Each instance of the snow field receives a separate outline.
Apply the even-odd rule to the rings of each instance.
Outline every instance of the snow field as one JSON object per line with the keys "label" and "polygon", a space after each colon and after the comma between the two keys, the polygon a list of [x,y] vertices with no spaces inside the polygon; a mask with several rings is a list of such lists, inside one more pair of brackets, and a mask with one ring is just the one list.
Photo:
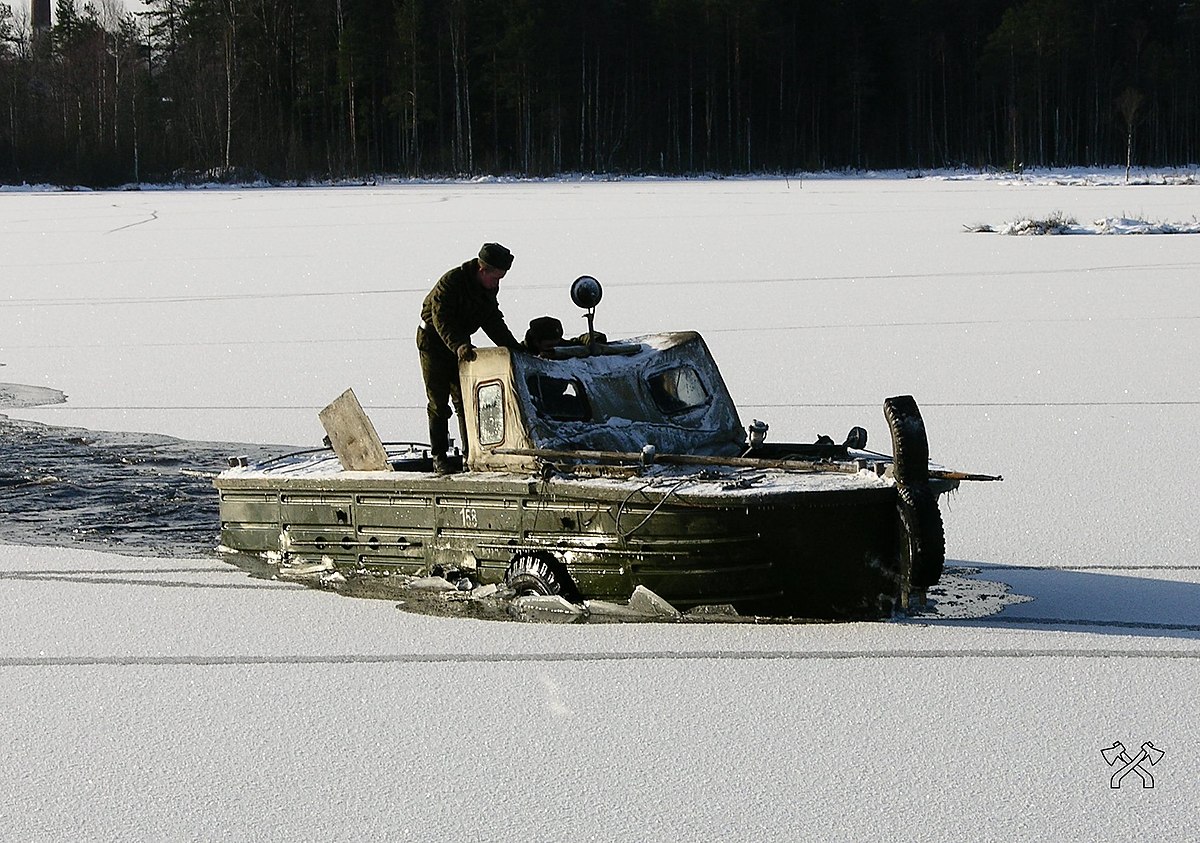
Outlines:
{"label": "snow field", "polygon": [[[1005,475],[1003,484],[967,484],[944,505],[949,565],[975,567],[1027,597],[990,619],[817,626],[517,625],[415,617],[392,607],[253,579],[217,560],[141,559],[54,548],[0,547],[0,781],[0,839],[260,840],[861,839],[1191,839],[1200,759],[1197,485],[1187,443],[1198,422],[1196,248],[1193,236],[1019,237],[966,233],[963,226],[1050,215],[1185,221],[1195,217],[1195,186],[876,178],[380,185],[364,188],[0,194],[4,279],[0,283],[0,359],[4,381],[64,390],[66,405],[0,411],[51,424],[160,433],[203,440],[316,444],[318,408],[352,385],[385,438],[422,437],[424,410],[412,339],[421,298],[438,274],[494,239],[517,255],[500,297],[514,331],[544,312],[575,321],[566,287],[580,273],[605,283],[596,326],[613,336],[692,328],[703,333],[744,416],[770,421],[772,440],[807,440],[864,425],[878,450],[891,451],[880,409],[886,395],[912,393],[924,409],[934,459],[952,468]],[[1099,750],[1119,739],[1135,753],[1145,739],[1167,752],[1146,791],[1131,774],[1117,790]]]}

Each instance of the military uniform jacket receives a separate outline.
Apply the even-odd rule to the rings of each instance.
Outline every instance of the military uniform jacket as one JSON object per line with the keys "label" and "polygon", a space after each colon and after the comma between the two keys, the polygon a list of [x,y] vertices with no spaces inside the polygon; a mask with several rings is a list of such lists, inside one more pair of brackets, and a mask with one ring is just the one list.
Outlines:
{"label": "military uniform jacket", "polygon": [[479,265],[477,259],[471,259],[459,267],[452,269],[443,275],[424,299],[420,315],[426,328],[419,333],[419,345],[424,351],[456,353],[459,348],[470,343],[473,334],[481,328],[497,347],[520,348],[519,343],[506,325],[495,294],[484,289],[478,282],[477,275]]}

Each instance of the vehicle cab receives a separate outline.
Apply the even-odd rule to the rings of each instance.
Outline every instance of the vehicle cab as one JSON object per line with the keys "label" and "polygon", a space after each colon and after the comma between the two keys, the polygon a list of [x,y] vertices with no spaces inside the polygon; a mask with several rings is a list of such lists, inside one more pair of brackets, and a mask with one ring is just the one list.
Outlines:
{"label": "vehicle cab", "polygon": [[499,348],[477,350],[477,360],[462,366],[462,389],[467,418],[468,469],[476,471],[535,471],[538,451],[586,451],[639,453],[648,445],[661,452],[715,456],[737,456],[746,450],[746,436],[732,399],[704,340],[695,331],[653,334],[615,343],[596,343],[591,346],[561,346],[545,357]]}

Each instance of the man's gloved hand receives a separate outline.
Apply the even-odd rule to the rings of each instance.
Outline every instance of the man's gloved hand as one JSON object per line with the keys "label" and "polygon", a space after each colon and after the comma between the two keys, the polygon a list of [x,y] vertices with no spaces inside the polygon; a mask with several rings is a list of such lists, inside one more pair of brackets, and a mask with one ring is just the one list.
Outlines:
{"label": "man's gloved hand", "polygon": [[476,354],[475,347],[468,343],[461,346],[457,349],[457,356],[459,363],[474,361],[476,358]]}

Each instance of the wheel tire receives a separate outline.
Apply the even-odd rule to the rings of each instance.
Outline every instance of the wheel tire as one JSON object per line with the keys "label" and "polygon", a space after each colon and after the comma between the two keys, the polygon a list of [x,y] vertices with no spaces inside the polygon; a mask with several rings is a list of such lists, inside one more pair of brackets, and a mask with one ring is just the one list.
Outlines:
{"label": "wheel tire", "polygon": [[910,573],[910,583],[913,588],[923,590],[935,585],[939,580],[944,568],[945,556],[945,541],[944,528],[936,496],[927,486],[917,488],[901,486],[899,490],[899,505],[900,537],[903,559]]}
{"label": "wheel tire", "polygon": [[911,588],[923,590],[937,583],[944,568],[945,556],[945,534],[936,495],[929,486],[929,451],[927,435],[919,408],[911,395],[886,398],[884,410],[893,441],[893,474],[899,494],[900,537],[904,566],[909,572]]}
{"label": "wheel tire", "polygon": [[574,588],[563,564],[548,554],[536,553],[518,553],[511,561],[505,574],[505,582],[518,596],[535,595],[558,595],[570,600],[574,594]]}
{"label": "wheel tire", "polygon": [[927,485],[929,477],[928,471],[929,453],[927,434],[920,411],[913,397],[907,395],[887,398],[884,404],[884,414],[890,429],[893,445],[893,474],[898,484],[914,487]]}

